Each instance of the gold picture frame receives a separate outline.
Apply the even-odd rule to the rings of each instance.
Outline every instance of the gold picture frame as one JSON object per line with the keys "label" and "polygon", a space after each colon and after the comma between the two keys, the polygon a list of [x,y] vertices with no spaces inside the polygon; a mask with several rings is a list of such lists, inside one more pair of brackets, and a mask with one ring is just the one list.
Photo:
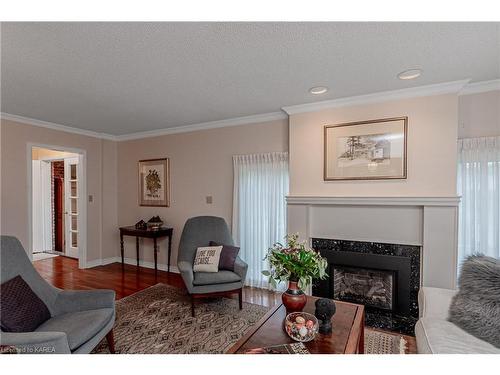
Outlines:
{"label": "gold picture frame", "polygon": [[330,125],[324,127],[324,181],[351,180],[370,180],[407,179],[407,147],[408,117],[404,116]]}
{"label": "gold picture frame", "polygon": [[138,165],[139,195],[139,206],[162,207],[170,207],[170,193],[169,158],[162,158],[160,159],[155,159],[139,160]]}

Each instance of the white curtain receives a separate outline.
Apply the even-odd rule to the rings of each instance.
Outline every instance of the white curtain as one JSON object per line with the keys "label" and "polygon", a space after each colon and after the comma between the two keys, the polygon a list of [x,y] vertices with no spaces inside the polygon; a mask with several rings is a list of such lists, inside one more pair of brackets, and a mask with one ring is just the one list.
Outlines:
{"label": "white curtain", "polygon": [[500,137],[489,137],[485,138],[474,138],[458,140],[458,172],[457,176],[458,186],[458,194],[462,196],[459,210],[459,259],[459,263],[466,257],[474,253],[480,253],[500,259]]}
{"label": "white curtain", "polygon": [[233,156],[234,178],[232,233],[235,241],[240,247],[240,257],[249,265],[247,274],[246,285],[263,288],[269,287],[266,277],[262,275],[262,270],[268,269],[268,265],[263,260],[269,247],[278,242],[282,242],[286,232],[286,206],[285,197],[288,193],[289,184],[288,165],[288,152],[275,152],[262,154]]}

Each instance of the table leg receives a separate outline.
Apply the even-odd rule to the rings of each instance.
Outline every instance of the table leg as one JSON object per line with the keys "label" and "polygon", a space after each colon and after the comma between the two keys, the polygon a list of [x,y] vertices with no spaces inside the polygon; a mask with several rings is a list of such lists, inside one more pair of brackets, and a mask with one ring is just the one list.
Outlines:
{"label": "table leg", "polygon": [[157,270],[157,239],[156,237],[152,240],[154,240],[154,257],[155,269],[155,273]]}
{"label": "table leg", "polygon": [[124,243],[123,236],[124,235],[120,234],[120,238],[121,252],[121,257],[122,267],[124,264]]}
{"label": "table leg", "polygon": [[168,236],[168,265],[167,269],[169,273],[170,271],[170,265],[171,255],[171,251],[172,235]]}
{"label": "table leg", "polygon": [[139,237],[136,237],[136,257],[137,267],[139,267]]}
{"label": "table leg", "polygon": [[363,311],[363,316],[361,328],[361,333],[359,341],[358,352],[358,354],[364,354],[364,328],[365,314]]}

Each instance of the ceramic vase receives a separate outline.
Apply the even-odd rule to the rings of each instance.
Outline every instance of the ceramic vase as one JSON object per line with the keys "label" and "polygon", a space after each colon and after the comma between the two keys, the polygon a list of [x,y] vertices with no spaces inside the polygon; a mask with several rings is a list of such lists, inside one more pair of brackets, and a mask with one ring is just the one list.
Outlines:
{"label": "ceramic vase", "polygon": [[295,312],[299,312],[303,309],[306,304],[307,300],[305,293],[298,287],[297,282],[290,280],[289,283],[288,288],[282,295],[282,300],[285,307],[288,313]]}

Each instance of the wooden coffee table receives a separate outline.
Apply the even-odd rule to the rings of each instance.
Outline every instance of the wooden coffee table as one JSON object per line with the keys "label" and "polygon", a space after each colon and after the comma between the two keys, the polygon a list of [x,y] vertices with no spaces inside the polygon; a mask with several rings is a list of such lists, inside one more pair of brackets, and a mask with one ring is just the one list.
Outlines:
{"label": "wooden coffee table", "polygon": [[[314,340],[304,343],[311,354],[364,354],[364,306],[345,302],[335,301],[336,307],[336,312],[332,319],[333,332],[329,335],[323,335],[318,333]],[[275,345],[286,344],[296,342],[288,336],[283,327],[286,314],[285,306],[281,303],[276,305],[257,323],[235,344],[231,347],[227,353],[235,353],[242,354],[246,351],[253,348],[269,347]],[[303,311],[314,314],[315,308],[314,302],[319,298],[308,296],[306,305]]]}

